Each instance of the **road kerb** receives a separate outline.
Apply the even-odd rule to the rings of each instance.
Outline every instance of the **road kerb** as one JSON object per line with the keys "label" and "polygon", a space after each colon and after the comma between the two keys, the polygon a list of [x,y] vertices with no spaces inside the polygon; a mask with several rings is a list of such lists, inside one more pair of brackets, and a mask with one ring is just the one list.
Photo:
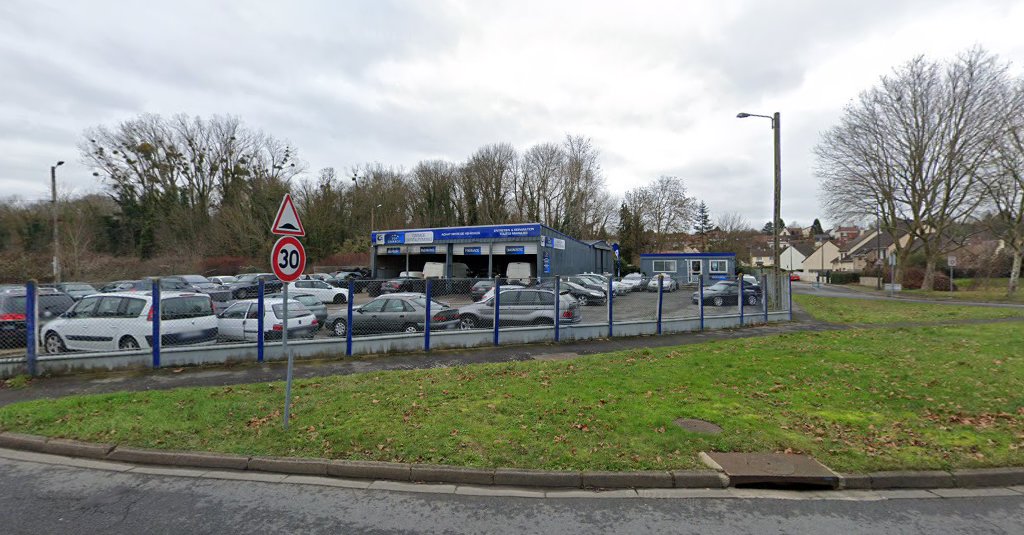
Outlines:
{"label": "road kerb", "polygon": [[672,474],[668,472],[652,471],[620,472],[602,471],[583,471],[582,476],[582,487],[587,488],[673,488],[674,484]]}
{"label": "road kerb", "polygon": [[973,469],[953,470],[952,475],[955,483],[954,487],[970,488],[979,487],[1008,487],[1018,485],[1024,485],[1024,468],[993,468],[989,469]]}
{"label": "road kerb", "polygon": [[106,459],[108,454],[115,448],[115,444],[92,443],[66,439],[51,439],[46,442],[43,451],[51,454],[75,457],[83,457],[95,459]]}
{"label": "road kerb", "polygon": [[324,459],[285,458],[277,457],[253,457],[248,460],[247,466],[247,470],[282,473],[289,474],[327,476],[327,470],[328,460]]}
{"label": "road kerb", "polygon": [[533,470],[519,469],[495,469],[494,474],[494,485],[507,486],[522,486],[556,488],[580,488],[582,484],[582,472]]}
{"label": "road kerb", "polygon": [[689,489],[710,488],[719,489],[729,487],[729,477],[723,473],[712,471],[672,471],[673,484],[674,488],[685,488]]}
{"label": "road kerb", "polygon": [[411,481],[416,482],[439,483],[448,483],[472,485],[494,485],[494,470],[469,468],[453,466],[437,465],[415,465],[411,465]]}
{"label": "road kerb", "polygon": [[0,434],[0,447],[12,449],[40,452],[45,452],[47,437],[18,433],[4,432]]}
{"label": "road kerb", "polygon": [[109,460],[145,464],[196,467],[222,469],[245,470],[249,461],[248,457],[224,454],[148,449],[124,447],[117,447],[105,457]]}
{"label": "road kerb", "polygon": [[955,482],[951,473],[943,471],[887,471],[870,473],[872,489],[914,489],[947,488],[953,487]]}

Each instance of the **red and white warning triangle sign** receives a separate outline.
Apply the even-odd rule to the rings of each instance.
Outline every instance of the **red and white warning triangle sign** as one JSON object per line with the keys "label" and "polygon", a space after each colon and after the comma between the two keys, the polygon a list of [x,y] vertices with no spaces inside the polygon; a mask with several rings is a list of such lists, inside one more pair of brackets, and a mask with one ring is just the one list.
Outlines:
{"label": "red and white warning triangle sign", "polygon": [[283,199],[272,227],[272,233],[276,235],[304,236],[305,232],[303,226],[290,196],[290,194],[286,194]]}

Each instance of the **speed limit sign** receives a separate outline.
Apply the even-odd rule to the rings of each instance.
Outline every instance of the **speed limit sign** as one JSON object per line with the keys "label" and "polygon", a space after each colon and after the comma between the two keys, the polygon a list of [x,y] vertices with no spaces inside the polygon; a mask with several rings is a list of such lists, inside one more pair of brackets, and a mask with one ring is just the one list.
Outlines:
{"label": "speed limit sign", "polygon": [[277,240],[272,250],[271,261],[273,271],[278,278],[285,282],[291,282],[298,279],[305,269],[306,257],[304,249],[298,239],[292,236],[284,236]]}

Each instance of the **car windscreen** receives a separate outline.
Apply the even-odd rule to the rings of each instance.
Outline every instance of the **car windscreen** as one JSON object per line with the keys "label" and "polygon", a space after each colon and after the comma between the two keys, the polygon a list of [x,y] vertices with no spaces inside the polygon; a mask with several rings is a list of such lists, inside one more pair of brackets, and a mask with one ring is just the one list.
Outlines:
{"label": "car windscreen", "polygon": [[320,305],[321,301],[317,297],[309,295],[294,296],[295,300],[307,306],[313,306]]}
{"label": "car windscreen", "polygon": [[[288,309],[288,318],[294,318],[312,315],[312,313],[304,306],[300,304],[290,303]],[[284,308],[282,303],[272,305],[272,308],[274,314],[277,319],[283,319],[284,315]]]}
{"label": "car windscreen", "polygon": [[93,286],[86,284],[70,284],[65,286],[65,291],[79,291],[96,292],[96,290]]}
{"label": "car windscreen", "polygon": [[207,278],[199,275],[183,275],[179,277],[179,278],[191,284],[207,283],[211,282]]}
{"label": "car windscreen", "polygon": [[184,296],[161,299],[160,316],[162,320],[182,319],[209,316],[213,316],[214,312],[210,299],[206,296]]}
{"label": "car windscreen", "polygon": [[[415,298],[415,299],[410,300],[420,308],[426,308],[426,298]],[[432,309],[436,310],[444,308],[448,306],[435,300],[431,300],[431,305]]]}
{"label": "car windscreen", "polygon": [[733,284],[728,282],[718,282],[710,287],[710,289],[719,290],[724,290],[728,289],[733,286]]}

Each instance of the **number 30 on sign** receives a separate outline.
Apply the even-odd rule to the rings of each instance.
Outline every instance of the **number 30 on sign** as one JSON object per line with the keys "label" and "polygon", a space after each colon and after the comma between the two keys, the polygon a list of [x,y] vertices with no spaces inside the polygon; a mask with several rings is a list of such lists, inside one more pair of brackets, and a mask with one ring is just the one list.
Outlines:
{"label": "number 30 on sign", "polygon": [[305,269],[306,255],[303,247],[297,238],[290,236],[284,236],[277,240],[272,250],[271,265],[276,276],[281,280],[285,282],[290,282],[298,279]]}

